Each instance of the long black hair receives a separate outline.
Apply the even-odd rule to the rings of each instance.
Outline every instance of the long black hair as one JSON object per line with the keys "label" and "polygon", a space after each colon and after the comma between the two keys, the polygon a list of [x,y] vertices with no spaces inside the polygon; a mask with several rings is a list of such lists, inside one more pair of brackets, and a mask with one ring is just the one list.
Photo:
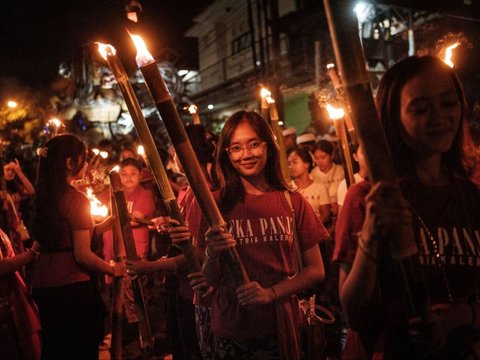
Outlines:
{"label": "long black hair", "polygon": [[416,153],[406,142],[402,135],[405,131],[400,118],[401,92],[407,82],[416,76],[430,69],[437,69],[448,74],[453,82],[458,99],[461,105],[461,121],[451,147],[442,157],[442,165],[447,174],[463,177],[468,174],[462,163],[464,159],[463,144],[463,124],[466,106],[466,102],[462,86],[455,72],[442,61],[436,57],[430,56],[413,56],[403,59],[388,70],[382,78],[377,92],[376,103],[382,125],[391,151],[398,176],[416,178]]}
{"label": "long black hair", "polygon": [[267,153],[268,158],[265,167],[265,171],[266,181],[272,189],[279,190],[286,190],[290,188],[284,178],[281,170],[279,149],[272,131],[270,127],[264,119],[257,113],[253,111],[238,111],[228,118],[220,134],[216,152],[216,161],[220,184],[222,191],[220,207],[223,212],[227,213],[233,208],[235,204],[243,201],[245,196],[245,190],[238,173],[233,166],[226,149],[230,144],[233,135],[236,129],[240,124],[245,122],[249,124],[262,140],[267,143]]}
{"label": "long black hair", "polygon": [[35,185],[36,193],[34,204],[33,230],[35,239],[41,244],[43,250],[47,251],[55,250],[59,245],[63,231],[62,227],[65,221],[64,217],[60,212],[59,206],[60,202],[70,185],[67,181],[67,177],[69,173],[67,167],[67,159],[71,159],[74,166],[71,173],[76,174],[82,169],[86,160],[86,148],[84,143],[77,137],[71,134],[62,134],[51,139],[40,149],[36,183]]}

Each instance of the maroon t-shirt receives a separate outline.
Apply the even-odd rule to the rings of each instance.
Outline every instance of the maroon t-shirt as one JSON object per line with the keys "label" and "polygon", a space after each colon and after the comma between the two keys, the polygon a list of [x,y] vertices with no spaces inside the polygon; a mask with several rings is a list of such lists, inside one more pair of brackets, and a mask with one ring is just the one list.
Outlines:
{"label": "maroon t-shirt", "polygon": [[[294,275],[293,222],[291,210],[282,191],[274,191],[258,195],[246,194],[243,202],[239,203],[225,216],[229,230],[237,241],[237,251],[251,281],[257,281],[262,287],[267,288],[289,277]],[[235,291],[231,280],[225,272],[213,298],[211,312],[213,333],[220,337],[241,339],[262,338],[276,334],[277,330],[274,304],[260,305],[249,307],[243,307],[238,304]],[[316,245],[320,240],[328,238],[328,234],[309,203],[298,193],[290,193],[294,210],[301,251],[305,251]],[[199,246],[204,248],[205,244],[204,234],[207,228],[203,221],[198,236]],[[213,194],[219,200],[219,191]]]}
{"label": "maroon t-shirt", "polygon": [[[144,214],[146,219],[152,218],[155,210],[155,201],[152,191],[141,186],[137,186],[134,190],[129,192],[125,191],[124,192],[128,210],[130,214],[134,211],[138,211]],[[149,248],[149,231],[148,226],[144,225],[132,227],[133,235],[137,254],[139,257],[143,257],[147,256]],[[103,233],[104,258],[107,262],[113,259],[113,232],[110,230]],[[105,193],[98,197],[105,203],[110,202]]]}
{"label": "maroon t-shirt", "polygon": [[60,212],[65,218],[63,229],[52,229],[52,231],[61,231],[61,240],[58,248],[62,250],[57,252],[49,252],[41,251],[39,258],[34,264],[33,277],[33,287],[38,288],[51,287],[71,284],[73,283],[91,280],[86,270],[76,263],[73,252],[73,230],[88,230],[93,231],[94,223],[90,210],[90,203],[85,194],[69,186],[59,205]]}
{"label": "maroon t-shirt", "polygon": [[[402,191],[414,210],[419,215],[437,243],[441,260],[443,264],[454,299],[463,299],[474,294],[480,284],[480,209],[480,192],[474,185],[466,181],[458,180],[447,186],[429,186],[405,182],[401,184]],[[407,319],[401,303],[402,298],[389,261],[381,261],[379,273],[379,280],[382,291],[383,306],[376,314],[372,314],[372,323],[370,328],[361,334],[350,330],[349,337],[352,341],[346,343],[344,351],[345,359],[363,353],[362,344],[373,358],[404,358],[410,356],[408,338],[402,328]],[[360,231],[365,214],[365,197],[369,190],[368,182],[353,185],[347,193],[346,201],[339,216],[334,260],[352,264],[357,248],[356,232]],[[418,249],[419,260],[422,265],[424,278],[431,304],[448,303],[448,295],[442,269],[434,261],[433,244],[419,218],[413,214],[413,228]]]}

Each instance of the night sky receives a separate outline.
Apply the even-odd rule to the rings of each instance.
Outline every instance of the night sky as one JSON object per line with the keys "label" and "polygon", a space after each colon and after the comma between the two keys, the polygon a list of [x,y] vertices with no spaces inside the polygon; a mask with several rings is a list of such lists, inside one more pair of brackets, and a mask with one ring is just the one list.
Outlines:
{"label": "night sky", "polygon": [[[124,28],[128,23],[125,16],[123,0],[2,0],[0,14],[0,77],[15,78],[28,85],[37,86],[50,83],[57,73],[59,64],[63,61],[69,62],[82,49],[82,45],[97,41],[112,43],[126,58],[134,54]],[[162,55],[167,49],[178,64],[195,64],[195,51],[191,50],[194,42],[183,39],[183,33],[193,24],[191,20],[196,14],[213,1],[209,0],[175,0],[171,1],[157,0],[139,0],[143,8],[139,23],[136,28],[145,40],[154,56]]]}

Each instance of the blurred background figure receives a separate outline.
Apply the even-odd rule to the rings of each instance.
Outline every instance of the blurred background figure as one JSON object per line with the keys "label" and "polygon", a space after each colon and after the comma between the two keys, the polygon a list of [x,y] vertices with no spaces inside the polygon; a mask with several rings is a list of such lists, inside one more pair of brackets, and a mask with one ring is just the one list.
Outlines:
{"label": "blurred background figure", "polygon": [[297,133],[295,128],[293,127],[288,127],[282,131],[282,133],[285,149],[287,153],[291,150],[297,146],[296,140],[297,138]]}

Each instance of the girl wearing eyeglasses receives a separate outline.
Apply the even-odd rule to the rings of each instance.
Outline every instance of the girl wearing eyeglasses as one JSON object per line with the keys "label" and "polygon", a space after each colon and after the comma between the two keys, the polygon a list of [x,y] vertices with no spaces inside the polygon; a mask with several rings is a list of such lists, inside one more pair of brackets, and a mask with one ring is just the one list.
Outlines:
{"label": "girl wearing eyeglasses", "polygon": [[[231,116],[224,125],[217,148],[217,169],[220,179],[221,189],[214,194],[229,229],[212,227],[206,233],[199,231],[199,243],[205,247],[204,275],[208,283],[216,288],[211,308],[212,330],[215,337],[216,355],[221,359],[269,357],[278,359],[282,353],[280,349],[298,349],[295,339],[295,327],[281,327],[285,319],[277,318],[276,311],[280,305],[291,310],[295,309],[294,295],[324,279],[324,269],[317,242],[329,236],[313,209],[299,193],[291,192],[280,170],[279,151],[268,123],[256,113],[251,111],[239,111]],[[235,246],[251,281],[236,288],[225,267],[222,251]],[[297,230],[303,269],[296,273],[295,266],[294,225]],[[291,199],[294,210],[294,218],[287,197]],[[278,340],[287,338],[289,343]],[[202,229],[207,230],[204,223]]]}

